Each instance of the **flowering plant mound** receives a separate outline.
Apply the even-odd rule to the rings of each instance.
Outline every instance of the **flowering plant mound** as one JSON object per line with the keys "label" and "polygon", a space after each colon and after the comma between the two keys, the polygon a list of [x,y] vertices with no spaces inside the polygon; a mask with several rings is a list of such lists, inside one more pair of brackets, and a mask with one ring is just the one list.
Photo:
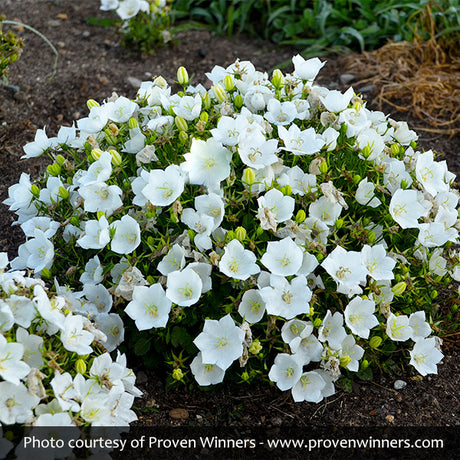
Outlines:
{"label": "flowering plant mound", "polygon": [[114,361],[102,344],[107,343],[107,337],[96,324],[83,316],[72,312],[72,299],[65,294],[56,295],[49,292],[41,279],[31,277],[20,271],[4,272],[8,264],[6,253],[0,254],[0,422],[7,425],[18,423],[39,426],[95,425],[114,426],[126,425],[138,418],[131,409],[135,396],[140,396],[140,392],[134,385],[135,377],[132,371],[126,367],[126,356],[119,353]]}
{"label": "flowering plant mound", "polygon": [[129,347],[149,365],[169,363],[172,379],[188,382],[190,371],[200,386],[218,384],[227,374],[247,383],[267,377],[282,390],[291,390],[294,400],[317,402],[334,392],[334,382],[342,375],[358,372],[362,378],[372,378],[373,367],[391,371],[403,357],[421,374],[436,373],[442,356],[439,339],[431,334],[436,312],[432,302],[439,288],[459,278],[459,256],[450,246],[458,240],[457,213],[458,193],[450,187],[454,178],[444,162],[435,161],[433,151],[419,152],[416,148],[417,135],[403,122],[396,122],[380,112],[370,111],[351,87],[344,93],[312,84],[324,62],[295,56],[293,74],[258,72],[250,62],[236,62],[226,68],[216,66],[208,75],[212,88],[191,84],[186,70],[181,66],[176,77],[183,89],[175,94],[162,76],[142,84],[134,101],[115,94],[103,103],[88,100],[89,116],[77,120],[77,126],[63,127],[50,139],[44,130],[38,130],[34,141],[24,146],[25,158],[48,154],[53,160],[43,178],[33,181],[23,172],[18,184],[11,186],[6,202],[15,213],[27,239],[10,265],[16,269],[30,268],[56,283],[58,295],[68,285],[72,290],[72,310],[90,319],[110,337],[111,350],[122,344],[124,324]]}
{"label": "flowering plant mound", "polygon": [[131,46],[138,49],[143,52],[151,52],[158,46],[169,42],[172,38],[170,27],[171,22],[170,17],[170,8],[168,5],[168,0],[101,0],[101,4],[100,9],[106,11],[114,10],[120,18],[122,22],[123,44],[129,47]]}
{"label": "flowering plant mound", "polygon": [[15,34],[10,30],[6,32],[3,31],[3,23],[6,18],[0,14],[0,75],[1,83],[7,83],[8,68],[11,64],[15,62],[20,56],[24,45],[22,40]]}

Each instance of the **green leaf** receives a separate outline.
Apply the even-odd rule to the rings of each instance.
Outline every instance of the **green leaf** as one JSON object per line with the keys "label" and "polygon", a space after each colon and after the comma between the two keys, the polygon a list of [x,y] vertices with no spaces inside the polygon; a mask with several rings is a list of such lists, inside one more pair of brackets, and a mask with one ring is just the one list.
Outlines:
{"label": "green leaf", "polygon": [[151,346],[151,338],[147,336],[144,336],[139,339],[136,343],[134,347],[135,355],[140,356],[144,355],[150,350]]}

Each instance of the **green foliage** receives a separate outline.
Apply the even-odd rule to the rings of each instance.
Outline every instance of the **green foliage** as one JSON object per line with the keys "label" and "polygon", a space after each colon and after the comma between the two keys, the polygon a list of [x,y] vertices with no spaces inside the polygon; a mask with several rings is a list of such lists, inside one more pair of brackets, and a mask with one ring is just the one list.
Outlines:
{"label": "green foliage", "polygon": [[384,44],[387,39],[397,40],[411,40],[415,32],[424,38],[430,37],[432,24],[426,19],[428,11],[432,12],[432,19],[436,35],[450,41],[458,42],[460,30],[460,4],[458,0],[421,1],[401,0],[376,1],[370,0],[341,0],[337,1],[313,0],[290,1],[286,0],[212,0],[178,0],[174,2],[175,17],[200,22],[210,26],[219,34],[226,33],[230,36],[237,33],[244,32],[274,41],[276,43],[308,47],[308,52],[302,54],[312,56],[320,50],[340,50],[346,48],[356,49],[361,51],[375,48]]}
{"label": "green foliage", "polygon": [[4,17],[0,16],[0,77],[5,82],[7,81],[8,67],[18,59],[22,51],[23,45],[23,41],[14,33],[10,29],[6,32],[3,31],[3,23]]}

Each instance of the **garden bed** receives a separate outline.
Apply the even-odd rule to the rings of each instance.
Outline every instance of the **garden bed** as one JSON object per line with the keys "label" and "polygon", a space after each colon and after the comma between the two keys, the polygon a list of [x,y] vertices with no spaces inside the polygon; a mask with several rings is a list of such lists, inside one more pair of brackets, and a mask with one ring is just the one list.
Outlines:
{"label": "garden bed", "polygon": [[[20,160],[23,145],[33,140],[36,129],[45,127],[49,135],[55,135],[60,125],[68,126],[76,119],[87,115],[86,100],[90,98],[101,101],[115,92],[134,99],[139,82],[160,75],[171,82],[176,79],[176,69],[183,64],[191,75],[198,75],[194,82],[206,84],[204,73],[216,65],[227,66],[237,58],[251,60],[257,68],[267,71],[287,61],[300,50],[276,47],[270,43],[244,37],[230,39],[214,36],[208,31],[189,30],[178,34],[178,45],[158,49],[155,54],[142,56],[121,47],[116,33],[110,29],[89,26],[86,22],[87,17],[110,16],[98,10],[98,3],[93,0],[71,1],[5,0],[2,12],[8,19],[20,21],[34,27],[46,36],[58,48],[59,58],[56,76],[49,82],[54,55],[42,40],[27,30],[20,31],[26,45],[22,57],[10,70],[9,87],[0,87],[0,143],[2,150],[0,161],[0,201],[5,200],[9,186],[17,182],[21,172],[25,171],[36,177],[47,163],[46,159]],[[460,404],[456,389],[460,362],[456,335],[445,339],[443,364],[438,367],[439,375],[422,378],[410,370],[395,376],[377,375],[373,382],[354,381],[348,391],[341,390],[318,405],[307,403],[294,403],[290,396],[280,393],[277,388],[224,384],[206,391],[188,390],[183,386],[176,390],[164,390],[164,376],[156,376],[131,362],[137,374],[139,387],[145,395],[134,403],[138,408],[139,423],[143,425],[192,424],[220,426],[229,424],[258,425],[349,425],[353,426],[390,425],[457,425],[460,421]],[[458,174],[460,170],[460,140],[438,134],[430,134],[418,130],[420,146],[443,153],[451,171]],[[320,73],[317,82],[331,89],[343,89],[359,80],[359,75],[349,76],[340,57],[327,56],[328,63]],[[7,251],[12,258],[23,237],[19,228],[10,228],[15,216],[2,206],[0,226],[0,251]],[[372,102],[372,87],[356,85],[354,90]],[[410,116],[392,113],[393,118],[407,120],[412,129],[421,124]],[[399,379],[408,383],[402,390],[394,390],[394,382]]]}

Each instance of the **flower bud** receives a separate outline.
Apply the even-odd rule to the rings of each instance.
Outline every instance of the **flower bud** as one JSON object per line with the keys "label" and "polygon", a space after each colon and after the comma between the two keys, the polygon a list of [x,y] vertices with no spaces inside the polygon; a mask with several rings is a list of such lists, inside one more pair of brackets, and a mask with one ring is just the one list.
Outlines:
{"label": "flower bud", "polygon": [[313,323],[313,324],[315,328],[319,328],[322,324],[322,322],[321,318],[316,318]]}
{"label": "flower bud", "polygon": [[101,105],[98,102],[93,99],[88,99],[87,102],[87,106],[89,110],[90,110],[95,107],[99,107]]}
{"label": "flower bud", "polygon": [[204,112],[201,112],[199,119],[204,122],[207,123],[209,119],[209,117],[208,113],[203,111]]}
{"label": "flower bud", "polygon": [[393,143],[390,148],[393,155],[398,155],[400,151],[400,148],[398,144],[397,143]]}
{"label": "flower bud", "polygon": [[202,98],[203,105],[205,110],[209,110],[209,109],[211,106],[211,98],[209,93],[207,92],[201,96]]}
{"label": "flower bud", "polygon": [[211,89],[212,89],[214,96],[218,101],[218,102],[223,103],[228,101],[228,95],[223,87],[218,83],[217,83],[213,85]]}
{"label": "flower bud", "polygon": [[175,123],[179,131],[184,131],[185,133],[188,129],[188,125],[186,121],[183,117],[179,116],[176,116],[175,119]]}
{"label": "flower bud", "polygon": [[230,75],[226,75],[224,78],[224,86],[227,91],[230,92],[235,88],[235,84],[232,76]]}
{"label": "flower bud", "polygon": [[179,141],[181,144],[185,144],[188,140],[188,136],[186,132],[184,131],[180,131],[179,134]]}
{"label": "flower bud", "polygon": [[302,209],[300,209],[296,214],[295,221],[299,224],[305,221],[306,217],[306,212]]}
{"label": "flower bud", "polygon": [[364,359],[363,361],[362,359],[360,366],[361,370],[363,370],[363,371],[368,368],[370,363],[369,362],[368,360]]}
{"label": "flower bud", "polygon": [[284,83],[284,78],[283,74],[280,69],[275,69],[273,72],[271,81],[275,88],[280,88]]}
{"label": "flower bud", "polygon": [[360,181],[361,183],[362,178],[359,174],[355,174],[353,177],[353,182],[355,185],[359,184]]}
{"label": "flower bud", "polygon": [[183,85],[187,85],[189,81],[189,76],[187,70],[184,68],[186,67],[181,66],[177,71],[177,79],[179,84]]}
{"label": "flower bud", "polygon": [[418,148],[417,147],[417,142],[415,141],[411,141],[410,146],[411,147],[414,149]]}
{"label": "flower bud", "polygon": [[111,145],[116,145],[118,141],[117,138],[110,129],[105,129],[104,131],[105,137],[106,142]]}
{"label": "flower bud", "polygon": [[60,154],[59,153],[56,157],[56,161],[60,166],[64,166],[63,165],[65,162],[66,161],[64,157]]}
{"label": "flower bud", "polygon": [[64,200],[69,198],[69,192],[65,187],[61,186],[60,186],[58,190],[59,196],[64,199]]}
{"label": "flower bud", "polygon": [[319,166],[319,169],[321,173],[325,174],[328,170],[328,166],[326,161],[322,161]]}
{"label": "flower bud", "polygon": [[109,152],[111,154],[112,158],[112,162],[114,166],[121,166],[123,161],[123,160],[120,154],[116,150],[112,149],[110,149]]}
{"label": "flower bud", "polygon": [[135,118],[131,117],[128,122],[128,125],[129,129],[134,129],[138,127],[138,122]]}
{"label": "flower bud", "polygon": [[234,97],[234,101],[233,101],[236,108],[239,109],[243,106],[244,102],[243,97],[239,94],[238,94]]}
{"label": "flower bud", "polygon": [[99,160],[100,157],[102,153],[103,153],[101,149],[97,148],[91,150],[91,155],[94,160]]}
{"label": "flower bud", "polygon": [[161,76],[157,77],[153,80],[153,85],[161,88],[166,89],[168,85],[165,79]]}
{"label": "flower bud", "polygon": [[50,175],[55,176],[59,176],[59,175],[61,172],[61,167],[58,163],[54,163],[52,164],[47,166],[47,171]]}
{"label": "flower bud", "polygon": [[231,240],[235,239],[236,236],[234,231],[233,230],[229,230],[226,235],[226,237],[227,241],[231,241]]}
{"label": "flower bud", "polygon": [[435,299],[438,295],[438,294],[437,290],[432,290],[430,294],[431,299]]}
{"label": "flower bud", "polygon": [[146,280],[149,286],[150,285],[155,284],[156,281],[155,280],[153,276],[152,275],[148,275],[146,278]]}
{"label": "flower bud", "polygon": [[379,336],[373,336],[369,341],[369,343],[370,347],[375,349],[379,347],[380,346],[382,342],[382,338]]}
{"label": "flower bud", "polygon": [[285,196],[289,196],[292,195],[292,187],[289,185],[284,185],[281,190],[282,192]]}
{"label": "flower bud", "polygon": [[308,315],[311,316],[313,316],[315,312],[315,311],[314,307],[310,306]]}
{"label": "flower bud", "polygon": [[75,368],[76,372],[80,374],[84,374],[86,372],[87,368],[87,366],[84,360],[80,358],[80,359],[77,360],[75,364]]}
{"label": "flower bud", "polygon": [[342,228],[344,224],[344,220],[341,218],[340,218],[335,222],[335,226],[337,229],[341,229]]}
{"label": "flower bud", "polygon": [[254,340],[248,348],[248,350],[251,354],[256,355],[261,351],[263,347],[262,346],[259,340]]}
{"label": "flower bud", "polygon": [[33,196],[38,197],[40,193],[40,189],[36,184],[32,184],[30,190]]}
{"label": "flower bud", "polygon": [[105,213],[102,211],[97,211],[97,219],[100,220],[104,215],[105,217]]}
{"label": "flower bud", "polygon": [[174,380],[179,381],[183,379],[184,375],[181,369],[179,368],[173,369],[172,376]]}
{"label": "flower bud", "polygon": [[362,106],[362,103],[359,101],[355,101],[352,106],[352,108],[356,110],[357,111],[361,110]]}
{"label": "flower bud", "polygon": [[243,227],[240,226],[235,229],[235,233],[236,239],[237,239],[241,242],[242,242],[246,239],[247,233],[246,229]]}
{"label": "flower bud", "polygon": [[370,156],[371,152],[368,146],[365,146],[362,150],[362,155],[365,157],[363,158],[368,158]]}
{"label": "flower bud", "polygon": [[399,296],[405,291],[407,286],[406,282],[402,281],[400,282],[399,282],[395,285],[392,287],[392,291],[395,296]]}
{"label": "flower bud", "polygon": [[351,361],[351,357],[349,355],[345,355],[345,356],[340,357],[339,362],[340,360],[340,364],[342,367],[346,367]]}
{"label": "flower bud", "polygon": [[243,173],[243,182],[247,184],[248,185],[252,185],[255,183],[256,177],[254,170],[250,168],[246,168]]}

